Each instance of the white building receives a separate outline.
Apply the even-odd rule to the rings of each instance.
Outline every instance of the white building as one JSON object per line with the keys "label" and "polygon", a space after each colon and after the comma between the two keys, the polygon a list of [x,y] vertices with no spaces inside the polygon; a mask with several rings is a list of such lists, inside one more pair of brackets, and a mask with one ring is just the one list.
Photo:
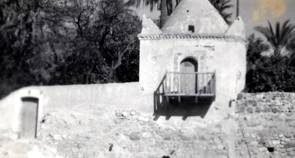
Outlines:
{"label": "white building", "polygon": [[[238,93],[241,92],[245,85],[246,63],[246,44],[244,24],[240,17],[235,20],[231,26],[228,26],[218,12],[211,4],[208,0],[182,0],[176,9],[161,28],[154,24],[152,20],[143,17],[143,28],[141,34],[139,34],[140,44],[140,78],[139,82],[120,84],[73,85],[69,86],[59,86],[27,87],[16,91],[0,101],[0,131],[12,132],[15,137],[33,137],[38,136],[38,132],[42,132],[41,123],[43,117],[52,112],[62,109],[66,111],[75,107],[84,107],[99,106],[114,111],[120,109],[131,110],[135,110],[142,113],[175,116],[173,115],[196,116],[201,116],[200,118],[209,122],[214,121],[219,121],[233,111],[229,106],[231,100],[236,98]],[[186,109],[185,113],[179,111],[179,108]],[[188,108],[185,104],[193,104]]]}
{"label": "white building", "polygon": [[[139,36],[140,40],[140,83],[144,91],[148,93],[156,91],[155,102],[159,107],[164,106],[163,100],[170,105],[169,101],[176,98],[180,103],[183,98],[194,97],[196,101],[203,98],[211,99],[214,104],[210,104],[210,113],[212,117],[223,116],[228,112],[228,105],[231,99],[236,98],[237,94],[241,92],[245,85],[246,63],[246,44],[244,24],[239,16],[230,27],[208,0],[183,0],[164,24],[161,29],[149,19],[143,17],[143,30]],[[214,113],[214,109],[218,109],[218,113]]]}

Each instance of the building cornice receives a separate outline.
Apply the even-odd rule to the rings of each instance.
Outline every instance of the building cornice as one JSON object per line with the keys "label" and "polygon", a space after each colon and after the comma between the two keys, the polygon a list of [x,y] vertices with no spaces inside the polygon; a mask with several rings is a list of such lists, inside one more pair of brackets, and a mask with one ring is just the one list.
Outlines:
{"label": "building cornice", "polygon": [[161,34],[139,34],[138,37],[141,40],[162,40],[179,39],[203,39],[218,40],[222,40],[238,42],[247,42],[245,38],[239,36],[220,34],[177,34],[163,33]]}

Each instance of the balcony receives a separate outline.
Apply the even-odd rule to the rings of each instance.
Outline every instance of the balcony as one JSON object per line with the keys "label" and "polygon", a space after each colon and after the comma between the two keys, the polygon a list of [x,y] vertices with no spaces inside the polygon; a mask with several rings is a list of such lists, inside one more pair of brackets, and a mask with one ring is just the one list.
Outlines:
{"label": "balcony", "polygon": [[215,98],[216,92],[216,77],[214,72],[209,72],[203,73],[197,72],[193,73],[175,72],[167,72],[164,76],[156,90],[154,92],[154,112],[155,116],[166,115],[167,119],[171,116],[183,116],[183,119],[185,119],[189,116],[199,116],[204,117],[206,114],[210,106]]}
{"label": "balcony", "polygon": [[215,97],[215,91],[216,93],[215,85],[216,81],[214,72],[207,72],[203,73],[197,72],[193,73],[175,72],[167,72],[164,76],[160,83],[155,92],[156,95],[165,96],[179,97],[184,96],[206,97]]}

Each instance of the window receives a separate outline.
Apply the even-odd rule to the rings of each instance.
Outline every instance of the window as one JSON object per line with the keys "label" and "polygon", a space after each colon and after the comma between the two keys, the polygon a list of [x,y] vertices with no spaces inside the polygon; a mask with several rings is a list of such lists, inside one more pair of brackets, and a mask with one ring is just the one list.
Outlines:
{"label": "window", "polygon": [[192,32],[193,34],[195,31],[195,29],[193,25],[189,25],[188,27],[188,31]]}

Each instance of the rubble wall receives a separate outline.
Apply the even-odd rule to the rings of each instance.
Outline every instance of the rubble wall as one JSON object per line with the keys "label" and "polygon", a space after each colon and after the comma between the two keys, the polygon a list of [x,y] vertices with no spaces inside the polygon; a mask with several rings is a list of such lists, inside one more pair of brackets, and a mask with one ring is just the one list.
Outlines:
{"label": "rubble wall", "polygon": [[237,100],[236,108],[237,122],[239,126],[238,128],[237,137],[239,139],[235,142],[236,146],[236,153],[238,157],[264,158],[275,157],[288,157],[292,158],[295,157],[295,108],[295,93],[282,93],[276,92],[274,93],[240,94]]}

